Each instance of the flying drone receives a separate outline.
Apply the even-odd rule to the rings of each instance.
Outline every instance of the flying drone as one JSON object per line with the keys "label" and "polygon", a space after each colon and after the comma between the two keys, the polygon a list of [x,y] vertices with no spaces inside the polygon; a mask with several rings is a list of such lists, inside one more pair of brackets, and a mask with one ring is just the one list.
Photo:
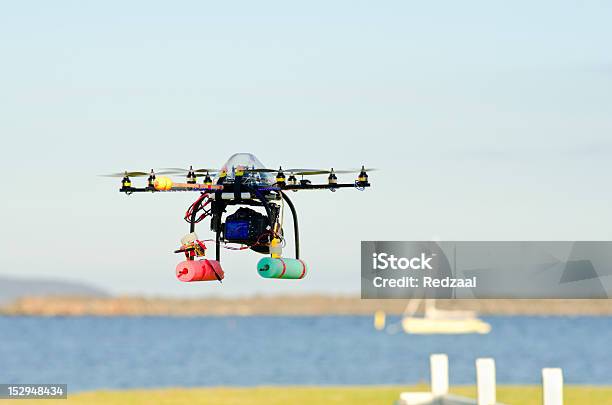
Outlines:
{"label": "flying drone", "polygon": [[[134,193],[181,192],[194,191],[199,193],[198,197],[189,207],[183,217],[190,227],[189,233],[182,238],[180,247],[175,253],[184,254],[185,259],[176,266],[176,277],[184,282],[224,280],[224,273],[221,264],[221,247],[233,250],[251,250],[268,256],[259,260],[257,270],[261,277],[272,279],[303,279],[308,271],[306,263],[300,259],[299,229],[296,208],[286,192],[305,190],[325,190],[336,191],[343,188],[355,188],[361,191],[370,186],[367,172],[375,169],[335,170],[266,168],[254,155],[247,153],[238,153],[231,156],[221,169],[201,168],[171,168],[156,172],[127,172],[105,175],[111,177],[122,177],[120,192],[130,195]],[[290,209],[293,219],[295,258],[284,257],[282,251],[285,244],[283,225],[285,203]],[[195,232],[195,226],[206,218],[210,218],[210,227],[216,239],[200,240]],[[336,174],[358,173],[356,180],[350,183],[340,183]],[[136,187],[132,184],[131,177],[148,177],[147,186]],[[327,174],[327,183],[314,184],[306,177]],[[215,260],[206,258],[206,243],[215,243]],[[186,176],[186,181],[178,183],[164,175],[181,174]],[[229,206],[238,206],[236,210],[224,218]],[[262,207],[265,212],[258,212],[250,207]]]}

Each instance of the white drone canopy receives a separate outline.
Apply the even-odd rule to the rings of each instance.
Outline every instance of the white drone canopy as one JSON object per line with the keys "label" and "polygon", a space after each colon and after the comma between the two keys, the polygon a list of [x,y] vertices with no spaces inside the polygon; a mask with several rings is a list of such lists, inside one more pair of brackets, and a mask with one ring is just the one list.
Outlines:
{"label": "white drone canopy", "polygon": [[[229,183],[233,182],[235,178],[235,174],[237,170],[254,169],[265,169],[265,167],[256,156],[250,153],[236,153],[231,156],[221,168],[220,172],[225,172],[227,176],[225,183]],[[245,171],[243,177],[243,182],[247,184],[270,185],[274,183],[274,177],[272,174],[264,172],[253,172]]]}

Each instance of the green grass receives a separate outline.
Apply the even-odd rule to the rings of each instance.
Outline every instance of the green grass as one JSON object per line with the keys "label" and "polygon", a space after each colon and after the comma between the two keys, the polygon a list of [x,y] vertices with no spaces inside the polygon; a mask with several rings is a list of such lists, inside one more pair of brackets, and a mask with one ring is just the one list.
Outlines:
{"label": "green grass", "polygon": [[[410,387],[390,386],[362,386],[360,387],[267,387],[245,388],[202,388],[188,389],[184,388],[166,389],[111,391],[96,391],[70,395],[68,400],[46,400],[43,405],[60,404],[115,405],[150,404],[189,404],[212,405],[308,405],[316,404],[343,405],[390,405],[399,398],[400,391],[427,391],[427,386]],[[583,405],[587,404],[612,405],[612,387],[566,386],[564,393],[564,405]],[[541,388],[537,386],[498,386],[497,394],[499,402],[518,405],[541,405]],[[452,388],[454,394],[475,397],[475,388],[469,386]],[[20,400],[19,405],[32,404],[41,405],[39,400]],[[0,403],[14,405],[13,400]]]}

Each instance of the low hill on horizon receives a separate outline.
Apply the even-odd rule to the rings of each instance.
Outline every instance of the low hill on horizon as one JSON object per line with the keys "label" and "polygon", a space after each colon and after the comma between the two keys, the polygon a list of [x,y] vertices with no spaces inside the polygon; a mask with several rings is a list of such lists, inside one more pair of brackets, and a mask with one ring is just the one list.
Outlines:
{"label": "low hill on horizon", "polygon": [[24,297],[39,296],[76,296],[98,298],[105,298],[111,295],[100,288],[85,283],[58,279],[39,279],[20,277],[16,277],[0,275],[0,304],[6,304]]}

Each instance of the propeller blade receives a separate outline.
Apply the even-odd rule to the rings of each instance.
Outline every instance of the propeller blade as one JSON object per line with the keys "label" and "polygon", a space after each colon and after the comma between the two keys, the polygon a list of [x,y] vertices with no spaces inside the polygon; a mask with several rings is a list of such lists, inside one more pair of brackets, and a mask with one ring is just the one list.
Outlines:
{"label": "propeller blade", "polygon": [[[296,175],[317,175],[330,174],[332,170],[316,169],[291,168],[289,169],[281,169],[285,173]],[[375,171],[378,169],[372,168],[360,168],[344,170],[334,170],[332,171],[337,174],[359,173],[363,170],[368,171]],[[277,173],[280,169],[261,168],[255,169],[245,169],[244,172],[263,173]]]}
{"label": "propeller blade", "polygon": [[102,177],[123,177],[127,176],[130,177],[140,177],[147,176],[151,173],[146,172],[136,171],[126,171],[124,172],[99,175]]}
{"label": "propeller blade", "polygon": [[160,175],[173,174],[173,172],[169,171],[156,171],[152,170],[148,172],[140,171],[131,171],[116,173],[99,175],[102,177],[125,177],[126,175],[129,177],[141,177],[148,176],[152,174],[156,175]]}
{"label": "propeller blade", "polygon": [[161,171],[155,171],[154,174],[157,175],[164,175],[177,174],[173,172],[168,170],[163,170]]}
{"label": "propeller blade", "polygon": [[[315,169],[292,168],[290,169],[282,169],[283,173],[287,173],[296,175],[304,173],[317,172],[319,174],[323,174],[318,172],[321,170]],[[253,169],[244,169],[245,172],[264,173],[275,173],[279,172],[279,169],[261,168],[257,168]]]}
{"label": "propeller blade", "polygon": [[163,168],[168,172],[165,174],[185,174],[189,172],[189,171],[193,171],[195,173],[210,173],[208,174],[218,173],[219,171],[218,169],[214,169],[202,168],[194,169],[174,168]]}
{"label": "propeller blade", "polygon": [[[295,175],[316,175],[331,174],[332,170],[310,169],[306,170],[300,170],[291,172]],[[340,174],[359,173],[364,169],[366,172],[378,170],[374,168],[358,168],[360,169],[337,170],[332,171],[336,174]],[[289,171],[291,170],[286,170]]]}
{"label": "propeller blade", "polygon": [[199,173],[217,173],[220,171],[217,169],[209,169],[204,168],[200,169],[194,169],[194,172]]}
{"label": "propeller blade", "polygon": [[316,172],[320,171],[319,169],[305,168],[290,168],[292,169],[288,169],[284,170],[284,172],[295,175],[298,175],[303,173]]}
{"label": "propeller blade", "polygon": [[328,170],[324,170],[313,169],[309,170],[302,170],[292,171],[291,173],[295,175],[316,175],[327,174],[332,173]]}
{"label": "propeller blade", "polygon": [[242,170],[245,172],[260,173],[275,173],[279,171],[278,169],[260,168],[258,169],[246,169]]}

